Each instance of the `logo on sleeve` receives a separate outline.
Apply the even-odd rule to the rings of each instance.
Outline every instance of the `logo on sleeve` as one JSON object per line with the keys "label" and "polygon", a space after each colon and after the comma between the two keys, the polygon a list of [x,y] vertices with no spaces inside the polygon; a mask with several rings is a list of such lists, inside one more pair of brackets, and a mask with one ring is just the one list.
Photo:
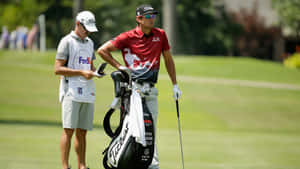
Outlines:
{"label": "logo on sleeve", "polygon": [[159,42],[160,40],[160,38],[158,37],[153,37],[152,42]]}

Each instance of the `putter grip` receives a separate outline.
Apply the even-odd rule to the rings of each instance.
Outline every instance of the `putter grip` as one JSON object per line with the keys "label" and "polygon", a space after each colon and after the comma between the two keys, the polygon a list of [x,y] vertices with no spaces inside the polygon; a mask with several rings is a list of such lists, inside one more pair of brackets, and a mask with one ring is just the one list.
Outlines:
{"label": "putter grip", "polygon": [[178,100],[176,100],[176,104],[177,116],[179,119],[179,107]]}

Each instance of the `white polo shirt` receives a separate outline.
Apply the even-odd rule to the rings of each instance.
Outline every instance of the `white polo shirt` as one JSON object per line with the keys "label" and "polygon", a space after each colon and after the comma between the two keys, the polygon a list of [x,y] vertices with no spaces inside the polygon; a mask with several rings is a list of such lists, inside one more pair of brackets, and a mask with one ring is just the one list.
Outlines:
{"label": "white polo shirt", "polygon": [[[66,66],[72,69],[81,70],[91,70],[91,62],[95,59],[94,50],[94,45],[91,39],[87,37],[83,40],[79,37],[78,37],[73,30],[72,32],[62,38],[58,46],[57,52],[56,59],[67,60]],[[74,101],[81,102],[94,103],[95,99],[95,88],[93,80],[88,80],[81,76],[74,76],[70,77],[63,77],[61,81],[60,88],[60,99],[61,101],[63,96],[70,96]]]}

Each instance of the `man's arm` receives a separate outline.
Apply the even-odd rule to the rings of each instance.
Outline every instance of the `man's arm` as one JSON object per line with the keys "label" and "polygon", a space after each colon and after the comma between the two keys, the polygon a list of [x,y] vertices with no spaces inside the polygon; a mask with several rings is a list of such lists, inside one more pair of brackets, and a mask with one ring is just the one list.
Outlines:
{"label": "man's arm", "polygon": [[91,69],[94,73],[96,70],[96,69],[94,65],[94,61],[92,59],[91,64]]}
{"label": "man's arm", "polygon": [[181,92],[177,84],[176,75],[175,66],[174,61],[171,55],[169,50],[165,50],[167,51],[163,51],[164,61],[165,59],[165,65],[168,73],[170,77],[173,84],[173,96],[175,100],[178,100],[180,98],[181,94]]}
{"label": "man's arm", "polygon": [[118,61],[113,58],[111,52],[114,51],[118,50],[118,48],[117,48],[109,41],[107,42],[100,47],[99,48],[97,51],[98,54],[107,62],[117,69],[119,69],[119,68],[121,65]]}
{"label": "man's arm", "polygon": [[82,76],[86,78],[86,79],[90,79],[94,76],[93,71],[87,70],[76,70],[63,66],[65,65],[67,61],[66,60],[56,59],[55,64],[55,71],[54,71],[56,75],[71,76]]}
{"label": "man's arm", "polygon": [[171,78],[172,84],[175,85],[177,84],[176,75],[176,73],[174,61],[169,50],[165,51],[163,51],[163,55],[165,63],[166,68],[170,78]]}

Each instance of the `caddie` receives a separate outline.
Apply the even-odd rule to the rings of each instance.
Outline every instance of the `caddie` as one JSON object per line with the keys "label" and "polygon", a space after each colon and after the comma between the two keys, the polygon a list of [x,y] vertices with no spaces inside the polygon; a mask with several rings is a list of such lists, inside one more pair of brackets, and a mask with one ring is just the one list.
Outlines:
{"label": "caddie", "polygon": [[62,117],[63,131],[60,142],[61,157],[63,169],[67,169],[70,167],[69,162],[69,156],[72,136],[75,130],[75,139],[74,143],[78,164],[78,169],[86,169],[86,138],[87,130],[92,130],[93,128],[94,100],[95,102],[95,88],[93,80],[95,68],[93,62],[95,58],[94,51],[94,45],[92,40],[87,36],[92,32],[97,32],[98,30],[95,24],[95,16],[89,11],[83,11],[77,14],[76,19],[75,29],[69,33],[69,34],[62,38],[58,46],[57,51],[55,65],[55,74],[61,76],[60,87],[60,101],[62,104]]}

